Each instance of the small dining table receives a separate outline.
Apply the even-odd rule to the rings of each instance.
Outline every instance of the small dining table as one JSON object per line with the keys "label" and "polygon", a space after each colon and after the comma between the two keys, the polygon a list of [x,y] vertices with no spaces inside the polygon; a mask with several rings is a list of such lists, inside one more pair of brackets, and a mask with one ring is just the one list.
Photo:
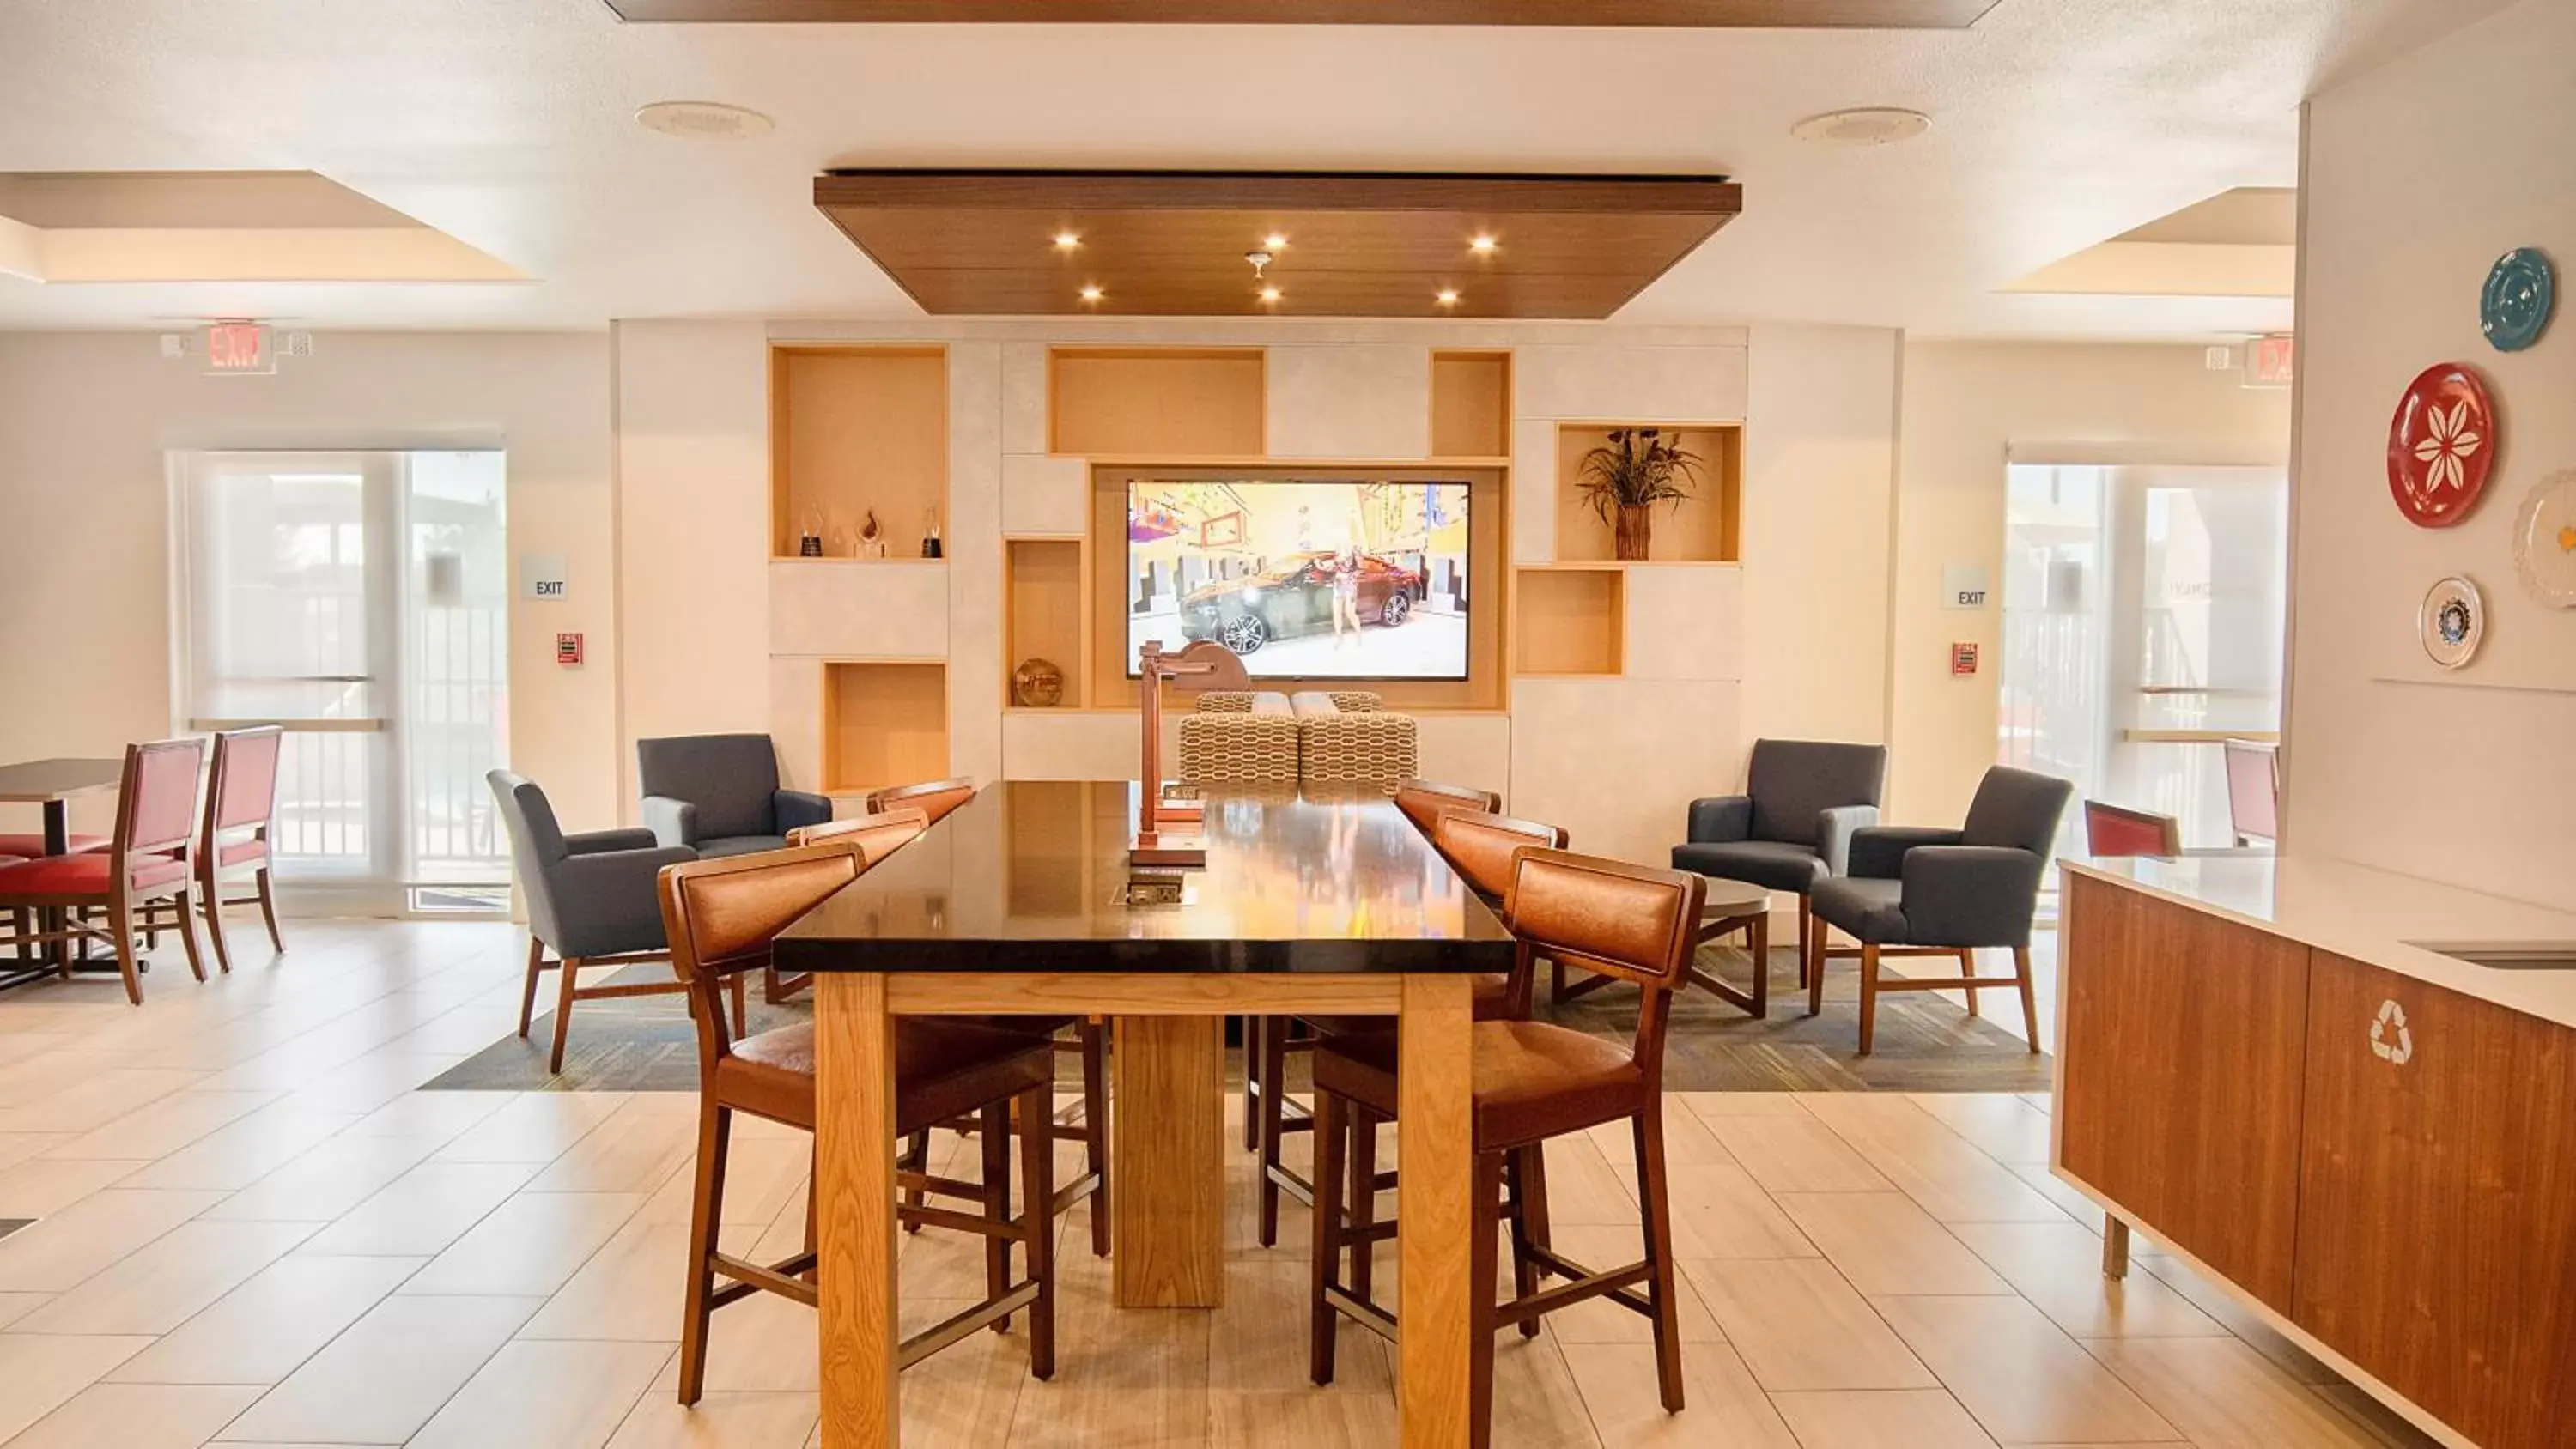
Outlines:
{"label": "small dining table", "polygon": [[1185,873],[1178,903],[1128,905],[1129,848],[1141,789],[1134,781],[995,783],[791,925],[775,943],[778,968],[815,974],[817,1110],[816,1183],[822,1427],[824,1449],[892,1446],[898,1441],[893,1018],[907,1014],[1105,1015],[1114,1024],[1110,1186],[1114,1299],[1123,1310],[1211,1309],[1224,1296],[1224,1016],[1231,1014],[1385,1014],[1399,1030],[1399,1416],[1408,1447],[1469,1443],[1471,1168],[1471,986],[1474,975],[1509,971],[1516,947],[1499,919],[1383,795],[1213,794],[1204,806],[1205,867]]}
{"label": "small dining table", "polygon": [[[122,779],[122,759],[52,758],[0,766],[0,803],[34,803],[42,806],[42,834],[44,853],[49,856],[69,853],[68,803],[76,797],[118,789]],[[0,972],[0,988],[46,978],[51,973],[42,969]],[[42,913],[47,931],[60,929],[61,911],[49,907]],[[74,955],[68,943],[58,943],[54,952],[58,962]]]}

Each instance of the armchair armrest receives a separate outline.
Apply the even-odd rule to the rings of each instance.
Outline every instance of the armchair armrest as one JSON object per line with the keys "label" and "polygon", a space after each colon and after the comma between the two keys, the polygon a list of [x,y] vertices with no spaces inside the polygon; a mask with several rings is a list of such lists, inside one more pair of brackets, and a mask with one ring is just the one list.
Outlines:
{"label": "armchair armrest", "polygon": [[1923,847],[1956,845],[1962,837],[1961,830],[1929,827],[1871,826],[1854,830],[1847,844],[1847,874],[1858,878],[1901,879],[1904,861],[1912,850]]}
{"label": "armchair armrest", "polygon": [[1749,796],[1705,797],[1692,801],[1688,810],[1686,837],[1687,843],[1716,843],[1742,841],[1749,837],[1752,817],[1752,805]]}
{"label": "armchair armrest", "polygon": [[607,955],[663,949],[667,943],[657,892],[657,875],[664,866],[696,860],[696,853],[684,846],[605,851],[571,856],[548,867],[549,889],[559,938],[548,943],[565,956]]}
{"label": "armchair armrest", "polygon": [[692,802],[647,794],[640,801],[642,819],[657,843],[663,847],[694,846],[697,840],[696,807]]}
{"label": "armchair armrest", "polygon": [[1861,829],[1877,826],[1878,810],[1875,805],[1850,805],[1825,808],[1819,812],[1819,835],[1817,847],[1832,875],[1847,875],[1852,837]]}
{"label": "armchair armrest", "polygon": [[1902,866],[1902,909],[1917,944],[1968,947],[2026,946],[2029,940],[2044,863],[2041,855],[2015,847],[1945,845],[1918,847],[1906,853]]}
{"label": "armchair armrest", "polygon": [[610,852],[654,848],[658,842],[653,832],[647,829],[628,827],[572,834],[563,837],[568,854],[579,856]]}
{"label": "armchair armrest", "polygon": [[834,807],[831,799],[823,795],[781,788],[773,793],[773,816],[778,834],[784,834],[802,827],[829,823],[833,818]]}

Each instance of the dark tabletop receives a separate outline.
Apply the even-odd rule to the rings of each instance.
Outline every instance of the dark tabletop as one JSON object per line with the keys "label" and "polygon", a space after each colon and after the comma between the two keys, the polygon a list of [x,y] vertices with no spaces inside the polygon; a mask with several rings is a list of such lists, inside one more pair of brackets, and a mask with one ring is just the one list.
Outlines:
{"label": "dark tabletop", "polygon": [[1138,787],[1132,782],[1019,782],[998,782],[810,912],[778,938],[776,964],[787,970],[1101,971],[1106,972],[1501,972],[1509,969],[1515,946],[1500,922],[1394,806],[1380,795],[1308,799],[1279,791],[1211,796],[1203,825],[1209,865],[1185,873],[1189,896],[1183,904],[1131,907],[1121,902]]}
{"label": "dark tabletop", "polygon": [[57,758],[0,766],[0,801],[23,803],[55,801],[82,794],[114,789],[122,782],[122,759]]}

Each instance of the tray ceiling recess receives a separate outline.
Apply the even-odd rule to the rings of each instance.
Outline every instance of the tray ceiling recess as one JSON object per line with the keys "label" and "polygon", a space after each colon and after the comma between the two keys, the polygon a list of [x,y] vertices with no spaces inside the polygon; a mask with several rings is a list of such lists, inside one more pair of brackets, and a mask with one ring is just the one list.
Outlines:
{"label": "tray ceiling recess", "polygon": [[1313,316],[1606,319],[1741,212],[1741,188],[1721,177],[1339,173],[1100,172],[871,169],[827,172],[814,181],[815,206],[931,315]]}
{"label": "tray ceiling recess", "polygon": [[1050,23],[1282,24],[1456,26],[1597,26],[1685,28],[1966,29],[1997,0],[606,0],[612,10],[627,22]]}

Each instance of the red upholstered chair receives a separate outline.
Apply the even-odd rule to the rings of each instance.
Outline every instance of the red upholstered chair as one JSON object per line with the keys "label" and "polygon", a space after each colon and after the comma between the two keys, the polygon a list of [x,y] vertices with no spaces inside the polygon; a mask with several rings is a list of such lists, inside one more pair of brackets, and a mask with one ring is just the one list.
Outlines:
{"label": "red upholstered chair", "polygon": [[2088,854],[2102,858],[2143,856],[2176,857],[2182,853],[2180,822],[2176,817],[2118,806],[2087,798],[2082,804]]}
{"label": "red upholstered chair", "polygon": [[[42,833],[0,833],[0,855],[25,859],[42,857],[47,854]],[[66,837],[69,853],[82,853],[101,850],[111,843],[109,837],[75,833]]]}
{"label": "red upholstered chair", "polygon": [[[220,913],[228,905],[257,904],[275,951],[284,950],[274,904],[271,849],[283,730],[271,725],[216,733],[207,789],[208,798],[194,861],[198,901],[219,968],[229,973],[229,950]],[[226,898],[222,890],[226,879],[251,882],[251,894]]]}
{"label": "red upholstered chair", "polygon": [[[17,942],[31,944],[107,934],[115,946],[129,1000],[139,1006],[142,996],[133,939],[147,905],[172,899],[191,971],[199,982],[207,978],[190,914],[194,885],[191,856],[195,848],[199,772],[205,756],[204,741],[191,738],[132,745],[127,748],[114,834],[108,849],[33,860],[0,868],[0,907],[15,913],[51,909],[67,912],[65,925],[52,931],[20,931]],[[104,911],[106,928],[78,919],[87,911]]]}

